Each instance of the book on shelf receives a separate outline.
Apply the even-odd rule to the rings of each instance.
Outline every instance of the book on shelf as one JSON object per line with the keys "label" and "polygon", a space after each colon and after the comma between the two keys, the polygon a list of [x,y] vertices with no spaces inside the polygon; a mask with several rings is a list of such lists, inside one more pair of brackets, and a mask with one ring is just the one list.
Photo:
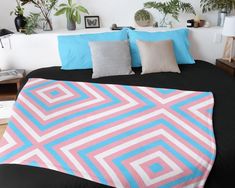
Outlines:
{"label": "book on shelf", "polygon": [[17,70],[6,70],[4,71],[0,71],[0,81],[4,81],[9,80],[21,78],[23,77],[23,74]]}
{"label": "book on shelf", "polygon": [[0,126],[1,124],[5,124],[7,123],[9,118],[11,117],[12,113],[12,111],[15,101],[11,100],[12,101],[0,101]]}

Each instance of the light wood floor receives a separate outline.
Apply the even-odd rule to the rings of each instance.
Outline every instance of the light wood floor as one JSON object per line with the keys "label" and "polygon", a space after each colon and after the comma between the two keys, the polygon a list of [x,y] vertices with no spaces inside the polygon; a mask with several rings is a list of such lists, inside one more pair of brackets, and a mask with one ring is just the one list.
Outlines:
{"label": "light wood floor", "polygon": [[3,133],[4,133],[7,126],[8,125],[0,125],[0,139],[2,137]]}

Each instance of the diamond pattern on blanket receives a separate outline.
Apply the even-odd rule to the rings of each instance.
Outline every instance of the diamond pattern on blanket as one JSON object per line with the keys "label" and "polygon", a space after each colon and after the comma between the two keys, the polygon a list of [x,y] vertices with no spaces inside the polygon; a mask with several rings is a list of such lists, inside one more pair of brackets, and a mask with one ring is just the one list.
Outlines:
{"label": "diamond pattern on blanket", "polygon": [[47,80],[43,79],[30,79],[21,92],[15,104],[12,116],[7,129],[0,143],[0,164],[19,164],[46,168],[77,176],[100,183],[112,186],[125,188],[132,187],[203,187],[214,162],[216,149],[212,121],[212,116],[214,101],[212,93],[206,92],[183,91],[179,90],[119,85]]}

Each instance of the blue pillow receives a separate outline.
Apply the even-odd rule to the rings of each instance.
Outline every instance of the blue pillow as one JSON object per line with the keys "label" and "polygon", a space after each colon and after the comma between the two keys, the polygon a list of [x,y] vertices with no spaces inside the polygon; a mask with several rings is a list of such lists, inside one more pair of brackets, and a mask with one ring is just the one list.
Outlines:
{"label": "blue pillow", "polygon": [[58,45],[60,57],[62,64],[62,69],[65,70],[84,69],[88,69],[92,68],[92,63],[91,54],[89,46],[89,42],[92,41],[121,41],[128,40],[128,34],[126,30],[122,30],[122,31],[115,32],[111,32],[92,34],[86,34],[76,35],[58,36]]}
{"label": "blue pillow", "polygon": [[178,30],[171,31],[165,32],[144,32],[138,31],[128,30],[130,43],[131,52],[132,60],[132,66],[135,67],[139,67],[141,66],[141,62],[138,48],[136,42],[138,40],[146,41],[150,42],[154,41],[171,40],[173,41],[173,45],[177,63],[180,64],[194,64],[195,62],[190,52],[189,46],[190,46],[188,38],[189,33],[189,29],[180,29]]}

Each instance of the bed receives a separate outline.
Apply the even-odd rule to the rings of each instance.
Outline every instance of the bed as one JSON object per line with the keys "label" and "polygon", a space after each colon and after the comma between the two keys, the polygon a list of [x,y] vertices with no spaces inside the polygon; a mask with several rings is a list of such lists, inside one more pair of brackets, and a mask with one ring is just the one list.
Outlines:
{"label": "bed", "polygon": [[[59,68],[61,67],[52,67],[39,69],[29,73],[24,83],[25,84],[29,78],[39,78],[55,80],[95,83],[116,84],[135,86],[145,86],[159,88],[167,88],[193,91],[212,92],[215,100],[215,106],[213,114],[213,125],[216,141],[216,158],[211,172],[206,182],[205,187],[231,187],[235,186],[235,183],[233,179],[235,171],[235,148],[233,144],[235,141],[235,116],[234,112],[235,106],[235,79],[229,76],[211,64],[202,61],[198,61],[193,65],[180,65],[180,68],[183,74],[169,73],[156,73],[144,75],[140,75],[141,71],[139,68],[134,68],[135,75],[106,77],[97,79],[91,79],[92,70],[84,70],[64,71]],[[0,166],[0,177],[1,187],[8,188],[14,188],[19,187],[30,188],[32,187],[37,188],[41,187],[48,188],[58,187],[56,188],[75,187],[109,187],[88,180],[62,173],[42,168],[38,168],[21,165],[4,164]]]}

